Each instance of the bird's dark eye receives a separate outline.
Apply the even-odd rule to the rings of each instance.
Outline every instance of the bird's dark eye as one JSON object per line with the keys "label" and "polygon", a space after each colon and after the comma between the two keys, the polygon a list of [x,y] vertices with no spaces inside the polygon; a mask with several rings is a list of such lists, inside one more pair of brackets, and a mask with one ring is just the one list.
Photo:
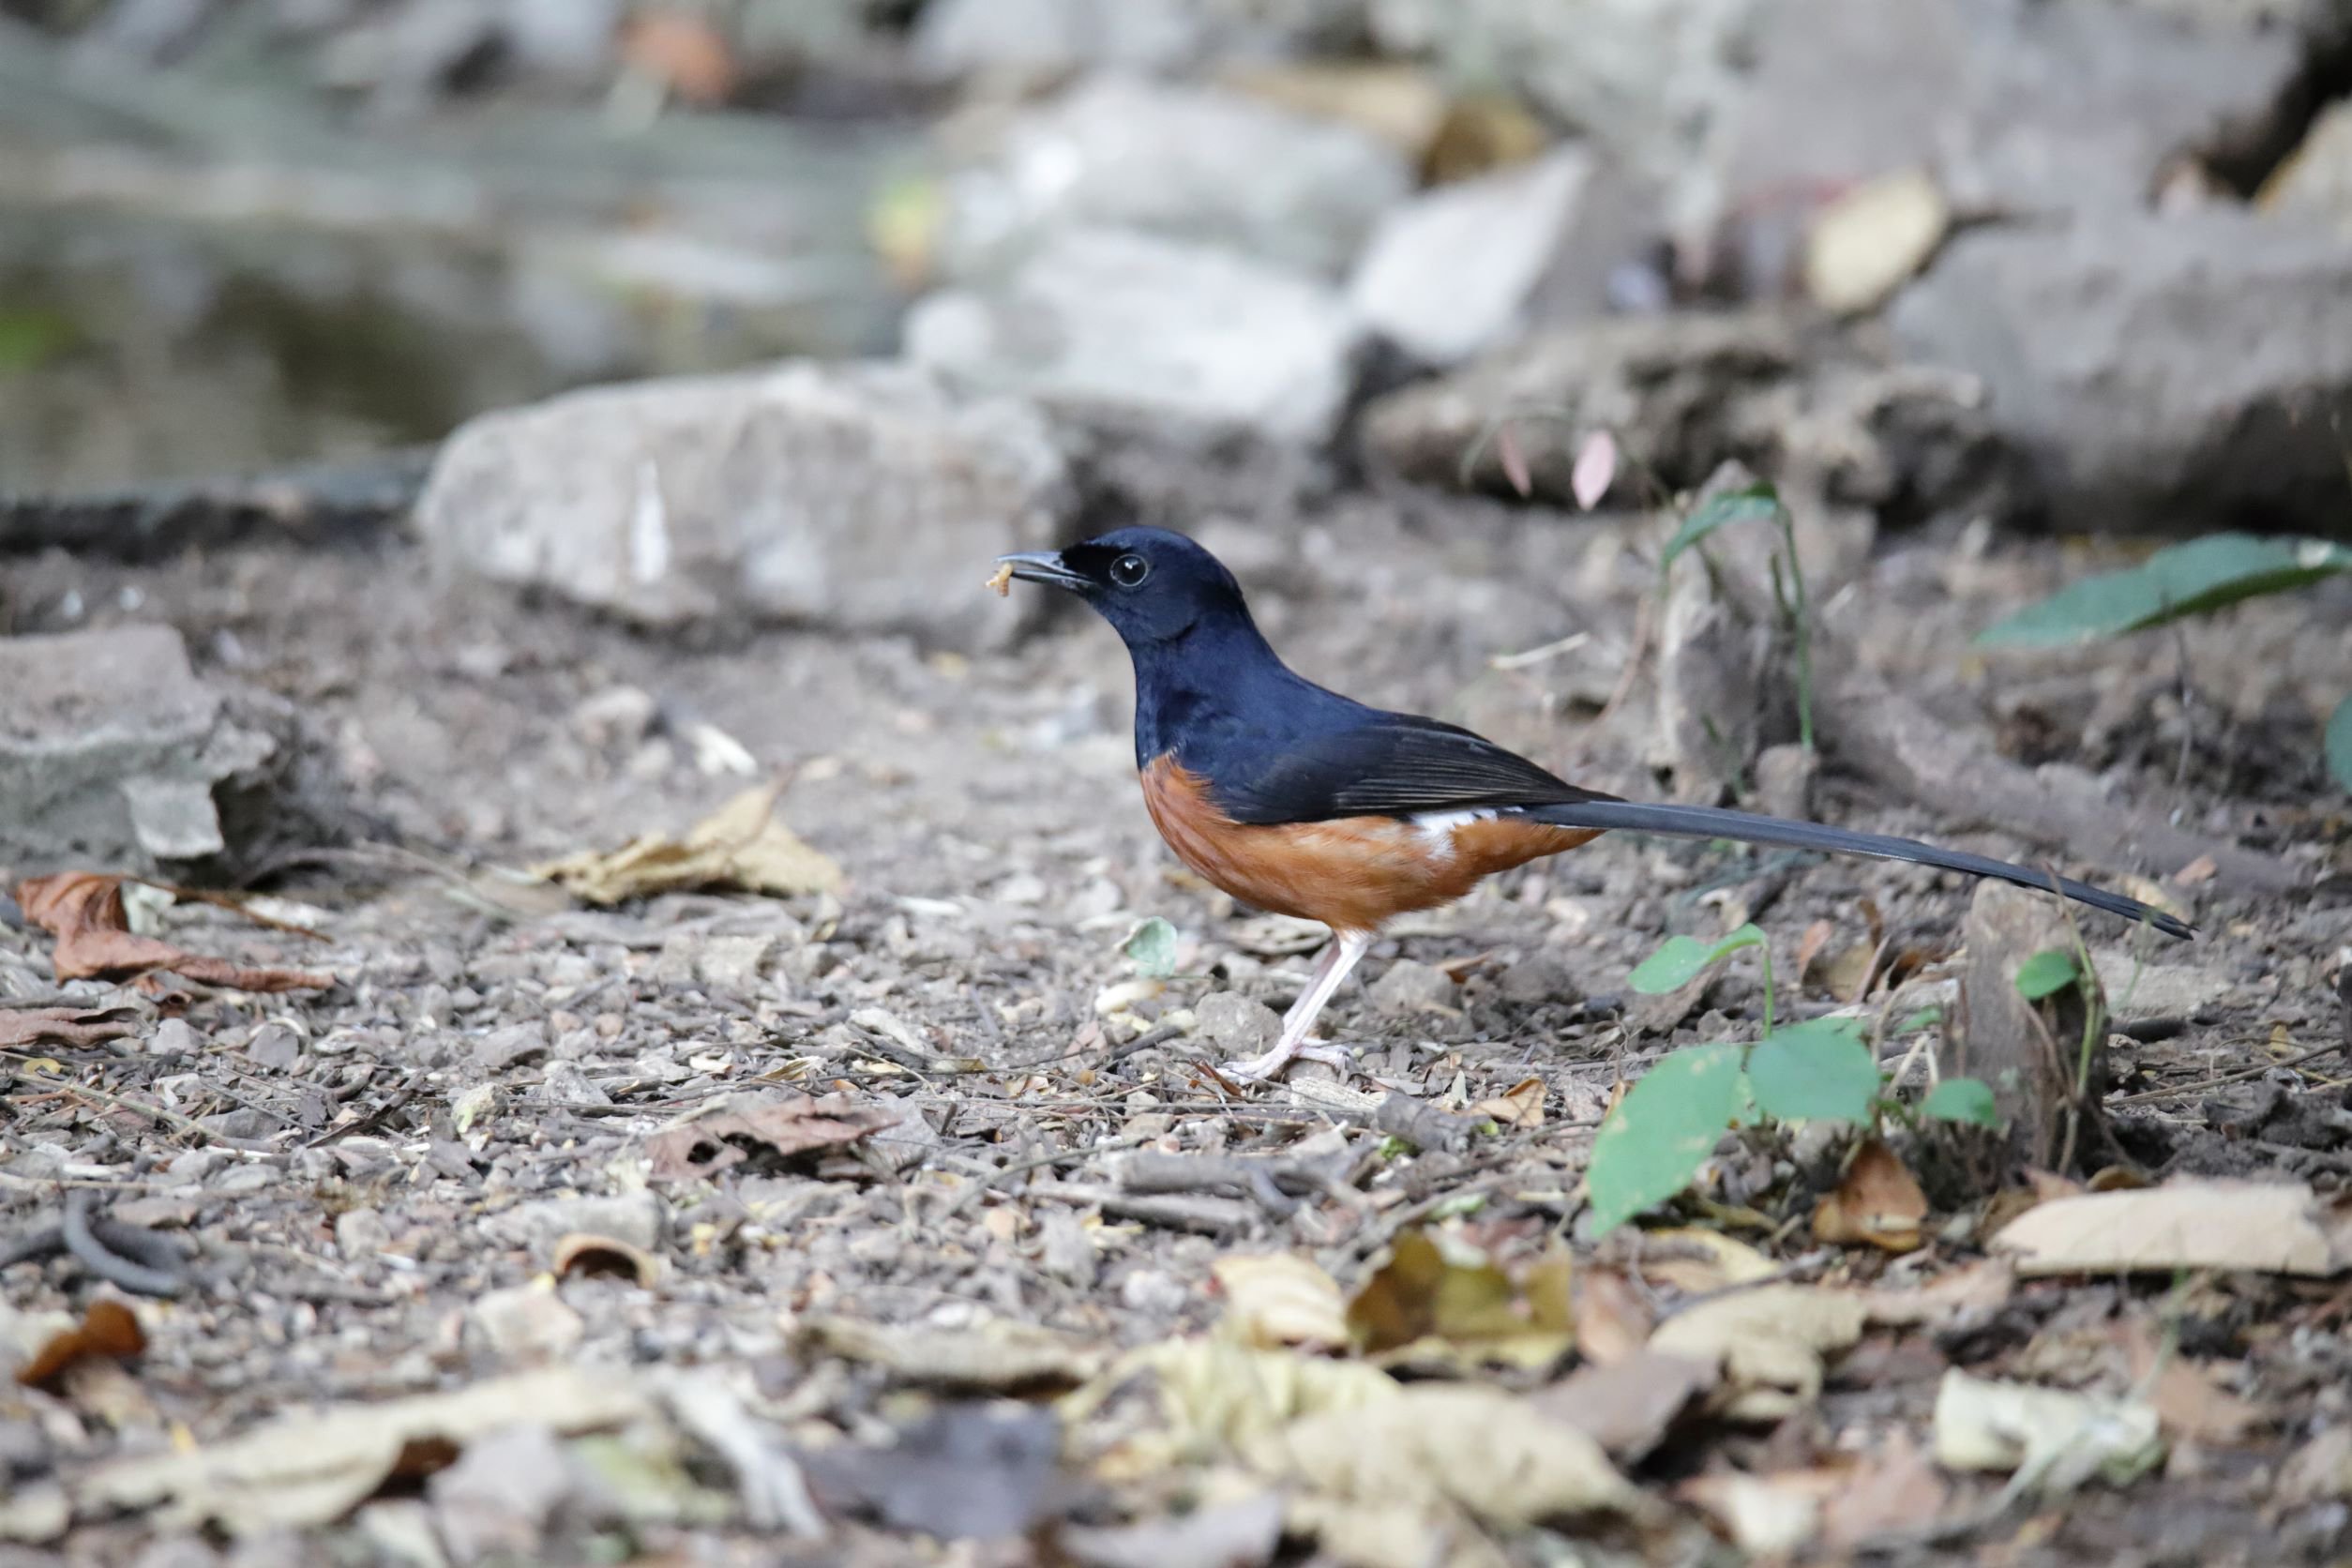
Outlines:
{"label": "bird's dark eye", "polygon": [[1118,557],[1110,565],[1108,574],[1112,582],[1118,586],[1130,589],[1139,586],[1150,575],[1151,563],[1139,554],[1129,553]]}

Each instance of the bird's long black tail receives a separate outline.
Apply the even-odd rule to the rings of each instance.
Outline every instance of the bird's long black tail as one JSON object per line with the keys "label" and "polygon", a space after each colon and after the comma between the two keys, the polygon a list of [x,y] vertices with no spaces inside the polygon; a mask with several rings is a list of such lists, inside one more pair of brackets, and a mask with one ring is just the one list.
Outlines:
{"label": "bird's long black tail", "polygon": [[2070,898],[2135,922],[2146,921],[2173,938],[2193,938],[2194,929],[2175,917],[2134,899],[2077,882],[1972,853],[1940,849],[1922,842],[1708,807],[1603,800],[1530,807],[1529,817],[1560,826],[1695,837],[1718,837],[1758,844],[1909,862],[2007,882],[2025,887],[2058,891]]}

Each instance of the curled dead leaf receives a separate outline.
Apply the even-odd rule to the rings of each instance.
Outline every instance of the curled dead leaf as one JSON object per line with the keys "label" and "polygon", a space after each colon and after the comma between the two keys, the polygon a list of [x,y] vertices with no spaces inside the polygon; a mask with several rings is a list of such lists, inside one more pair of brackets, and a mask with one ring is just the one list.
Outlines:
{"label": "curled dead leaf", "polygon": [[1662,1323],[1650,1338],[1652,1350],[1721,1364],[1726,1383],[1717,1402],[1724,1414],[1741,1420],[1775,1420],[1817,1396],[1825,1372],[1825,1356],[1854,1345],[1866,1322],[1863,1303],[1856,1296],[1807,1285],[1761,1285],[1701,1302]]}
{"label": "curled dead leaf", "polygon": [[559,885],[586,903],[608,906],[665,892],[716,888],[776,896],[837,892],[846,879],[837,864],[796,837],[775,814],[784,783],[780,780],[742,792],[677,839],[664,834],[646,835],[611,852],[587,852],[533,867],[532,875]]}
{"label": "curled dead leaf", "polygon": [[119,1360],[133,1358],[144,1351],[145,1339],[133,1311],[121,1302],[106,1296],[90,1302],[80,1323],[50,1336],[18,1370],[14,1378],[21,1386],[41,1387],[53,1384],[71,1367],[83,1361],[102,1358]]}
{"label": "curled dead leaf", "polygon": [[1294,1346],[1334,1350],[1349,1344],[1349,1333],[1344,1299],[1336,1282],[1312,1259],[1297,1254],[1228,1256],[1213,1264],[1213,1273],[1227,1301],[1222,1328],[1244,1343],[1261,1349]]}
{"label": "curled dead leaf", "polygon": [[862,1103],[845,1093],[739,1106],[721,1101],[714,1109],[684,1119],[654,1135],[646,1144],[649,1181],[671,1182],[705,1179],[758,1154],[783,1159],[844,1148],[899,1123],[896,1108]]}
{"label": "curled dead leaf", "polygon": [[82,1048],[129,1036],[136,1032],[137,1015],[129,1008],[84,1009],[66,1005],[25,1009],[0,1009],[0,1048],[19,1049],[39,1046]]}
{"label": "curled dead leaf", "polygon": [[1459,1369],[1492,1363],[1534,1369],[1553,1364],[1574,1347],[1572,1260],[1564,1251],[1550,1252],[1514,1274],[1459,1244],[1450,1247],[1422,1229],[1399,1235],[1387,1260],[1348,1304],[1347,1321],[1360,1349],[1377,1362]]}
{"label": "curled dead leaf", "polygon": [[552,1252],[552,1272],[557,1277],[586,1276],[615,1276],[632,1279],[641,1287],[651,1289],[660,1277],[660,1260],[633,1244],[607,1236],[586,1232],[569,1232],[559,1239]]}
{"label": "curled dead leaf", "polygon": [[1011,1394],[1073,1389],[1086,1380],[1100,1358],[1081,1340],[1036,1326],[990,1318],[968,1328],[948,1329],[906,1325],[886,1325],[837,1316],[806,1318],[798,1327],[798,1338],[805,1347],[881,1368],[902,1381],[931,1387]]}
{"label": "curled dead leaf", "polygon": [[1885,1142],[1872,1138],[1860,1146],[1847,1167],[1837,1189],[1821,1199],[1813,1218],[1814,1236],[1823,1243],[1841,1245],[1868,1244],[1894,1253],[1916,1251],[1922,1243],[1922,1228],[1928,1212],[1927,1199],[1916,1180]]}
{"label": "curled dead leaf", "polygon": [[2326,1200],[2305,1184],[2188,1179],[2148,1189],[2081,1193],[2043,1201],[2009,1222],[1992,1238],[1991,1250],[2013,1259],[2020,1274],[2171,1271],[2200,1268],[2257,1271],[2324,1278],[2352,1267],[2352,1207]]}
{"label": "curled dead leaf", "polygon": [[65,872],[22,882],[15,897],[26,919],[53,934],[53,968],[59,981],[85,978],[124,980],[163,970],[206,985],[256,993],[328,988],[335,983],[332,976],[293,970],[244,967],[212,957],[193,954],[172,943],[131,933],[123,899],[122,877],[90,872]]}

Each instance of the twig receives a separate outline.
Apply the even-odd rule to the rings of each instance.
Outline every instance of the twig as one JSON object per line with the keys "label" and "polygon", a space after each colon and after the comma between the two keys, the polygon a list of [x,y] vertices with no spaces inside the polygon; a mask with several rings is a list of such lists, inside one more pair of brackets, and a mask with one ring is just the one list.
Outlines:
{"label": "twig", "polygon": [[1128,1194],[1116,1188],[1063,1183],[1032,1189],[1035,1196],[1100,1207],[1105,1214],[1170,1229],[1219,1237],[1247,1229],[1256,1211],[1237,1200],[1198,1196]]}
{"label": "twig", "polygon": [[65,1248],[96,1275],[131,1292],[166,1298],[176,1297],[185,1289],[184,1266],[176,1249],[158,1235],[134,1228],[93,1219],[93,1195],[86,1189],[77,1189],[68,1195],[60,1230]]}

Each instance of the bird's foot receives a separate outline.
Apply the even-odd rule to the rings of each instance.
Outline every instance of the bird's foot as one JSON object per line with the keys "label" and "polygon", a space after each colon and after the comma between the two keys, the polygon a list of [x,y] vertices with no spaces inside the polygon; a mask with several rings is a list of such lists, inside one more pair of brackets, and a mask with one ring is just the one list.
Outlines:
{"label": "bird's foot", "polygon": [[1266,1081],[1277,1080],[1292,1063],[1301,1060],[1310,1060],[1324,1063],[1345,1073],[1352,1065],[1349,1055],[1345,1047],[1310,1042],[1301,1042],[1293,1045],[1279,1045],[1259,1057],[1224,1063],[1219,1070],[1229,1078]]}

